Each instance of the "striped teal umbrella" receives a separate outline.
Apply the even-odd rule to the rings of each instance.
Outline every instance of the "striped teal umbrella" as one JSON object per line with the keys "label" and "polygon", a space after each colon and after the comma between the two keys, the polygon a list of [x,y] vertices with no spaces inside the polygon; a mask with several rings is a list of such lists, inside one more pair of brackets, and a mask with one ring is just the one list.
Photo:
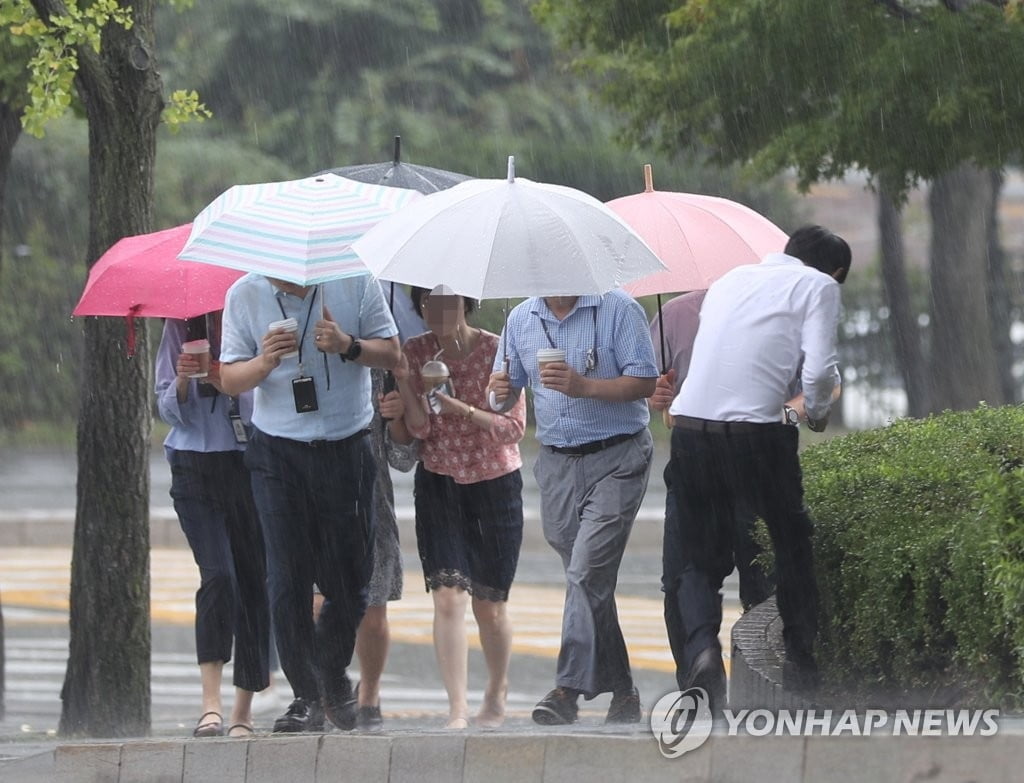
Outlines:
{"label": "striped teal umbrella", "polygon": [[351,249],[351,244],[378,222],[421,195],[413,190],[362,183],[327,173],[299,180],[233,186],[215,199],[194,220],[190,236],[178,258],[252,272],[306,286],[367,272],[365,265]]}

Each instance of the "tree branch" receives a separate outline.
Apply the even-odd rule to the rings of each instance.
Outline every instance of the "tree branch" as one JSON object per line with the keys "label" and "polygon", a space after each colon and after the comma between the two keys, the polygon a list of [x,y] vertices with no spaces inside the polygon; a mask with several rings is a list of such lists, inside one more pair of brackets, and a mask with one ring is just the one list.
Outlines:
{"label": "tree branch", "polygon": [[[78,68],[75,78],[81,89],[81,97],[84,103],[90,98],[97,99],[112,100],[114,87],[98,53],[89,46],[76,46],[75,50],[78,60]],[[28,0],[41,20],[49,27],[51,17],[67,15],[68,11],[67,6],[62,0]]]}

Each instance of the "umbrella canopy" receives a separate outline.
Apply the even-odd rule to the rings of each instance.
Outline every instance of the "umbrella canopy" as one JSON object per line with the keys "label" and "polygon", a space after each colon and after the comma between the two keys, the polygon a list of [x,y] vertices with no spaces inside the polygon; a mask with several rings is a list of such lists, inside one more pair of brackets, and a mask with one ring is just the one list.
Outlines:
{"label": "umbrella canopy", "polygon": [[72,314],[76,316],[122,316],[165,317],[185,319],[222,308],[227,290],[244,272],[219,267],[182,264],[177,258],[191,232],[192,223],[152,233],[123,238],[109,248],[91,268],[82,294]]}
{"label": "umbrella canopy", "polygon": [[644,166],[645,192],[612,200],[606,204],[636,230],[659,256],[668,269],[632,282],[624,287],[632,296],[705,289],[715,280],[733,267],[760,261],[766,253],[782,251],[789,237],[768,219],[748,207],[727,199],[694,194],[657,191],[653,189],[651,165]]}
{"label": "umbrella canopy", "polygon": [[636,278],[665,269],[647,245],[621,218],[592,196],[571,188],[514,178],[514,158],[509,158],[508,179],[474,179],[428,196],[373,228],[352,247],[374,274],[383,279],[429,288],[443,283],[459,294],[477,299],[603,293]]}
{"label": "umbrella canopy", "polygon": [[185,224],[170,229],[123,238],[108,249],[91,268],[82,294],[72,313],[76,316],[124,316],[127,322],[127,349],[129,357],[135,353],[134,317],[190,318],[222,308],[228,287],[243,275],[241,271],[219,267],[181,263],[177,258],[191,232],[192,224]]}
{"label": "umbrella canopy", "polygon": [[352,243],[378,222],[422,195],[413,190],[373,185],[327,174],[297,180],[234,186],[216,198],[195,219],[190,237],[178,258],[188,261],[196,261],[260,274],[305,286],[367,272],[351,248]]}
{"label": "umbrella canopy", "polygon": [[353,180],[379,185],[411,189],[424,194],[428,194],[447,189],[471,178],[467,175],[426,166],[409,164],[401,161],[401,136],[395,136],[393,161],[354,165],[329,169],[320,174],[330,173]]}

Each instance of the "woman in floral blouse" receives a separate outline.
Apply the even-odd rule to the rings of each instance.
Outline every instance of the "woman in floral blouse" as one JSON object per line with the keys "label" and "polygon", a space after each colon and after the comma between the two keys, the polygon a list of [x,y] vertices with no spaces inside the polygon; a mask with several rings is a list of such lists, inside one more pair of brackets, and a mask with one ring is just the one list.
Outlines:
{"label": "woman in floral blouse", "polygon": [[[441,293],[440,286],[431,292],[414,287],[412,301],[431,331],[406,341],[400,366],[394,371],[405,406],[404,422],[412,436],[422,441],[414,485],[417,541],[427,589],[434,597],[434,644],[441,675],[449,697],[448,729],[468,728],[466,606],[471,601],[490,678],[475,722],[482,727],[498,727],[504,720],[512,632],[505,605],[517,565],[523,528],[519,442],[525,434],[525,396],[507,413],[493,413],[486,402],[486,388],[499,343],[498,336],[467,324],[466,317],[475,304],[457,295]],[[449,366],[452,395],[425,388],[420,368],[435,357]]]}

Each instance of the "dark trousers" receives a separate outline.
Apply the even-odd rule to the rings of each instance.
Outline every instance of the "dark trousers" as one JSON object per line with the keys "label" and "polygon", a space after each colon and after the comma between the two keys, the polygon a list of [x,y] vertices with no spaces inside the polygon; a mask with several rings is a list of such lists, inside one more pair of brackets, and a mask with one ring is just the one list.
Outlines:
{"label": "dark trousers", "polygon": [[[754,524],[757,517],[750,509],[743,507],[741,497],[736,510],[732,532],[733,561],[739,576],[739,593],[741,605],[745,611],[765,601],[775,589],[774,572],[767,573],[757,560],[762,550],[753,537]],[[683,562],[679,555],[681,548],[678,524],[669,524],[668,520],[676,515],[676,501],[672,487],[670,466],[666,465],[664,476],[666,487],[666,520],[663,542],[663,566],[662,589],[664,593],[664,616],[669,643],[675,660],[682,661],[686,632],[683,626],[677,593]],[[686,670],[676,668],[676,679],[681,690],[685,688]]]}
{"label": "dark trousers", "polygon": [[269,648],[270,626],[267,593],[264,543],[242,452],[207,452],[169,451],[171,474],[171,495],[176,513],[200,571],[201,584],[196,594],[196,642],[198,663],[230,660],[234,641],[235,660],[233,681],[237,687],[252,691],[262,690],[269,685]]}
{"label": "dark trousers", "polygon": [[666,514],[664,555],[666,600],[674,597],[685,640],[672,646],[678,671],[688,672],[695,658],[706,648],[717,645],[722,616],[721,585],[733,568],[736,510],[744,508],[765,521],[774,546],[778,604],[787,654],[801,661],[811,658],[817,627],[817,590],[813,572],[812,523],[803,502],[802,476],[797,452],[798,431],[790,425],[765,424],[726,431],[695,431],[677,427],[673,430],[670,462],[667,469],[675,502],[674,512]]}
{"label": "dark trousers", "polygon": [[[356,630],[365,611],[373,560],[373,487],[377,467],[367,438],[361,434],[341,441],[306,443],[271,436],[256,430],[245,455],[267,547],[268,589],[279,658],[295,696],[313,700],[339,693],[354,650]],[[315,582],[325,598],[315,627],[312,616],[312,595]]]}

